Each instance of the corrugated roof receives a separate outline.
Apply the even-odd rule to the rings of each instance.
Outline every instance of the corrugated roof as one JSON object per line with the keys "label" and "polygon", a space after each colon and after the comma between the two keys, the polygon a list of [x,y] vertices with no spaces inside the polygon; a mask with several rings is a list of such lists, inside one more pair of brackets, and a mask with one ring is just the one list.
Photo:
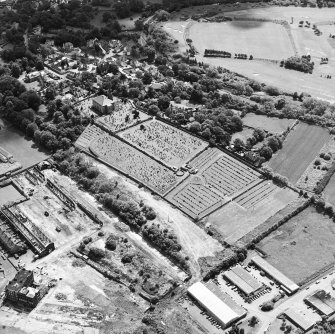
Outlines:
{"label": "corrugated roof", "polygon": [[230,281],[246,294],[248,295],[256,291],[262,287],[262,284],[258,281],[239,265],[238,265],[225,272],[224,272],[223,276],[230,280]]}
{"label": "corrugated roof", "polygon": [[308,316],[304,314],[298,313],[295,309],[291,308],[287,310],[284,313],[291,321],[305,331],[309,330],[315,323],[315,321]]}
{"label": "corrugated roof", "polygon": [[197,282],[188,289],[188,293],[194,298],[214,316],[219,320],[225,325],[226,325],[240,318],[241,318],[241,314],[237,313],[219,298],[211,291],[204,285],[200,282]]}
{"label": "corrugated roof", "polygon": [[293,293],[299,289],[299,286],[277,269],[274,267],[268,262],[261,257],[257,255],[252,258],[252,261],[264,271],[267,273],[277,281],[284,286]]}
{"label": "corrugated roof", "polygon": [[327,316],[332,314],[334,313],[334,309],[330,306],[328,305],[322,300],[318,297],[317,292],[315,292],[315,293],[306,298],[306,300],[322,313]]}

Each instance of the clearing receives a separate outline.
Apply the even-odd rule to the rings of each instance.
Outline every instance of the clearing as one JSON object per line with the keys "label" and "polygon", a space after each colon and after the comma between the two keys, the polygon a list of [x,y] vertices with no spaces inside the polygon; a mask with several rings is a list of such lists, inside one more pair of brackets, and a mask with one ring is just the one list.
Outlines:
{"label": "clearing", "polygon": [[334,245],[335,231],[334,224],[329,217],[318,213],[314,207],[309,207],[283,225],[260,242],[258,246],[269,256],[265,259],[297,283],[304,280],[320,270],[334,262],[334,258],[335,244]]}
{"label": "clearing", "polygon": [[330,140],[330,135],[326,129],[316,126],[309,125],[305,123],[299,123],[294,130],[290,132],[283,144],[283,146],[271,159],[268,164],[269,167],[273,169],[273,171],[287,177],[289,181],[295,184],[299,179],[309,165],[317,155],[326,142]]}
{"label": "clearing", "polygon": [[295,120],[291,119],[282,119],[274,117],[269,117],[262,115],[257,115],[253,113],[248,113],[243,119],[243,124],[246,126],[253,128],[260,128],[270,133],[276,134],[280,134],[288,129],[288,127],[292,127],[295,122]]}

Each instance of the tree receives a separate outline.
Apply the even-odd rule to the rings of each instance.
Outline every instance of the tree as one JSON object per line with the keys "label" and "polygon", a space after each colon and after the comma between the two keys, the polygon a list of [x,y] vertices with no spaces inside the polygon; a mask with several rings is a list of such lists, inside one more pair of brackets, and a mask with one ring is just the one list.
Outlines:
{"label": "tree", "polygon": [[32,123],[29,124],[26,129],[26,135],[31,138],[35,138],[34,137],[35,132],[39,129],[38,128],[37,124],[32,122]]}
{"label": "tree", "polygon": [[25,92],[20,95],[20,99],[21,99],[26,102],[28,106],[36,111],[37,111],[41,103],[41,101],[39,95],[34,91],[30,90]]}
{"label": "tree", "polygon": [[114,236],[109,236],[106,241],[105,246],[108,250],[114,251],[115,250],[117,246]]}
{"label": "tree", "polygon": [[152,80],[152,76],[149,72],[145,72],[142,78],[142,80],[143,84],[147,85],[151,84]]}
{"label": "tree", "polygon": [[20,67],[17,63],[13,63],[11,67],[11,75],[15,78],[19,78],[20,74],[21,76],[22,71]]}
{"label": "tree", "polygon": [[190,102],[202,103],[203,95],[202,91],[199,89],[193,89],[191,93],[190,100]]}
{"label": "tree", "polygon": [[265,145],[263,145],[263,146],[260,150],[260,156],[264,157],[267,161],[268,160],[272,157],[273,152],[271,148],[269,146]]}
{"label": "tree", "polygon": [[170,105],[170,100],[168,96],[164,95],[160,97],[159,96],[158,103],[158,107],[163,111],[167,109]]}
{"label": "tree", "polygon": [[158,106],[154,105],[150,105],[150,107],[148,109],[149,114],[154,115],[152,116],[156,116],[158,114],[160,110]]}
{"label": "tree", "polygon": [[40,71],[44,69],[44,65],[42,61],[40,60],[38,60],[35,65],[36,70]]}
{"label": "tree", "polygon": [[105,253],[102,249],[94,247],[91,247],[88,254],[89,258],[93,259],[94,260],[99,260],[105,257]]}
{"label": "tree", "polygon": [[192,122],[189,128],[190,131],[194,133],[199,133],[201,130],[201,124],[199,122],[193,121],[195,122]]}
{"label": "tree", "polygon": [[155,49],[152,47],[147,47],[145,50],[145,54],[146,54],[148,58],[148,62],[153,62],[155,58],[156,54]]}
{"label": "tree", "polygon": [[135,29],[140,31],[143,30],[144,26],[144,21],[141,19],[139,19],[135,21]]}
{"label": "tree", "polygon": [[233,141],[235,142],[233,143],[235,148],[238,150],[241,150],[245,146],[243,141],[239,138],[237,138]]}

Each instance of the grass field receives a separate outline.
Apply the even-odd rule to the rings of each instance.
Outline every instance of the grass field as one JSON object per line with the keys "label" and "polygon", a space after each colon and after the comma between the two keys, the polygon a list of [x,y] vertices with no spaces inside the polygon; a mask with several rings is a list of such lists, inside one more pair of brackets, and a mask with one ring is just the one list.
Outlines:
{"label": "grass field", "polygon": [[[299,20],[308,20],[311,25],[326,21],[334,21],[335,8],[327,8],[327,10],[321,10],[317,8],[275,7],[262,7],[256,4],[236,4],[231,6],[223,5],[217,6],[219,15],[225,14],[230,16],[247,18],[251,19],[282,20],[289,22],[292,39],[282,26],[270,22],[236,21],[229,23],[211,23],[195,22],[187,32],[187,22],[180,20],[181,15],[185,15],[189,17],[193,14],[203,13],[207,10],[212,10],[213,6],[194,7],[185,9],[172,16],[172,20],[163,25],[174,38],[179,40],[181,52],[185,50],[185,38],[190,38],[198,51],[197,60],[216,66],[221,66],[230,70],[267,84],[276,86],[281,89],[292,92],[306,92],[316,97],[335,102],[334,92],[335,66],[334,42],[329,37],[329,33],[334,33],[333,25],[318,25],[323,35],[315,36],[311,28],[299,28]],[[293,54],[292,50],[293,44],[300,55],[310,53],[315,64],[314,72],[310,75],[300,72],[285,69],[276,64],[267,61],[257,60],[252,61],[222,58],[203,58],[203,52],[205,48],[221,49],[228,52],[253,53],[254,57],[274,59],[281,59]],[[320,65],[320,57],[329,57],[329,65]],[[326,73],[332,75],[333,79],[331,80],[325,78]]]}
{"label": "grass field", "polygon": [[[252,54],[253,57],[273,59],[279,59],[286,58],[295,55],[287,33],[282,25],[266,22],[240,21],[231,21],[233,22],[215,23],[198,23],[191,26],[190,31],[190,35],[197,50],[202,55],[205,49],[211,49],[222,50],[234,53],[244,53],[248,55]],[[263,34],[264,30],[268,33]]]}
{"label": "grass field", "polygon": [[269,117],[262,115],[257,115],[253,113],[248,113],[243,119],[243,124],[250,127],[255,128],[261,128],[268,132],[275,134],[279,134],[286,130],[294,124],[295,120],[286,119],[282,119],[273,117]]}
{"label": "grass field", "polygon": [[335,176],[333,175],[323,192],[324,194],[325,200],[333,205],[335,205]]}
{"label": "grass field", "polygon": [[283,144],[283,148],[274,155],[268,164],[275,172],[287,177],[291,183],[296,183],[309,165],[317,155],[323,146],[330,138],[328,131],[320,127],[308,125],[304,123],[299,123],[294,130],[290,132]]}
{"label": "grass field", "polygon": [[326,216],[319,214],[313,207],[309,207],[302,212],[283,225],[278,229],[260,242],[258,246],[268,254],[267,260],[273,265],[296,282],[300,282],[334,261],[335,241],[335,230],[334,223]]}
{"label": "grass field", "polygon": [[296,198],[297,198],[297,194],[290,190],[279,188],[264,180],[263,183],[251,189],[246,193],[238,197],[232,202],[227,204],[220,209],[211,214],[205,221],[214,227],[224,236],[226,241],[230,243],[234,243],[240,239],[246,234],[252,230]]}
{"label": "grass field", "polygon": [[241,139],[245,144],[246,142],[246,140],[251,137],[253,133],[253,129],[247,128],[243,128],[243,130],[239,132],[234,133],[232,136],[231,143],[233,143],[236,138]]}

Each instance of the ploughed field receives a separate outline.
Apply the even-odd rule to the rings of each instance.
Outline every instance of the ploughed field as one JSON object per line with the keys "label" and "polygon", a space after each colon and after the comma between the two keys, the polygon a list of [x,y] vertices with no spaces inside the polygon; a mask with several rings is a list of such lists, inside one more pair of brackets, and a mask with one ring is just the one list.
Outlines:
{"label": "ploughed field", "polygon": [[309,165],[318,154],[325,143],[330,140],[330,135],[326,129],[316,126],[309,125],[304,123],[299,123],[294,130],[289,133],[283,144],[283,146],[271,159],[268,164],[273,171],[287,177],[289,181],[295,184],[299,179]]}
{"label": "ploughed field", "polygon": [[315,273],[334,262],[335,241],[335,231],[334,222],[325,215],[318,213],[314,207],[309,207],[283,225],[260,242],[258,246],[269,256],[265,259],[294,281],[298,283],[303,281]]}

